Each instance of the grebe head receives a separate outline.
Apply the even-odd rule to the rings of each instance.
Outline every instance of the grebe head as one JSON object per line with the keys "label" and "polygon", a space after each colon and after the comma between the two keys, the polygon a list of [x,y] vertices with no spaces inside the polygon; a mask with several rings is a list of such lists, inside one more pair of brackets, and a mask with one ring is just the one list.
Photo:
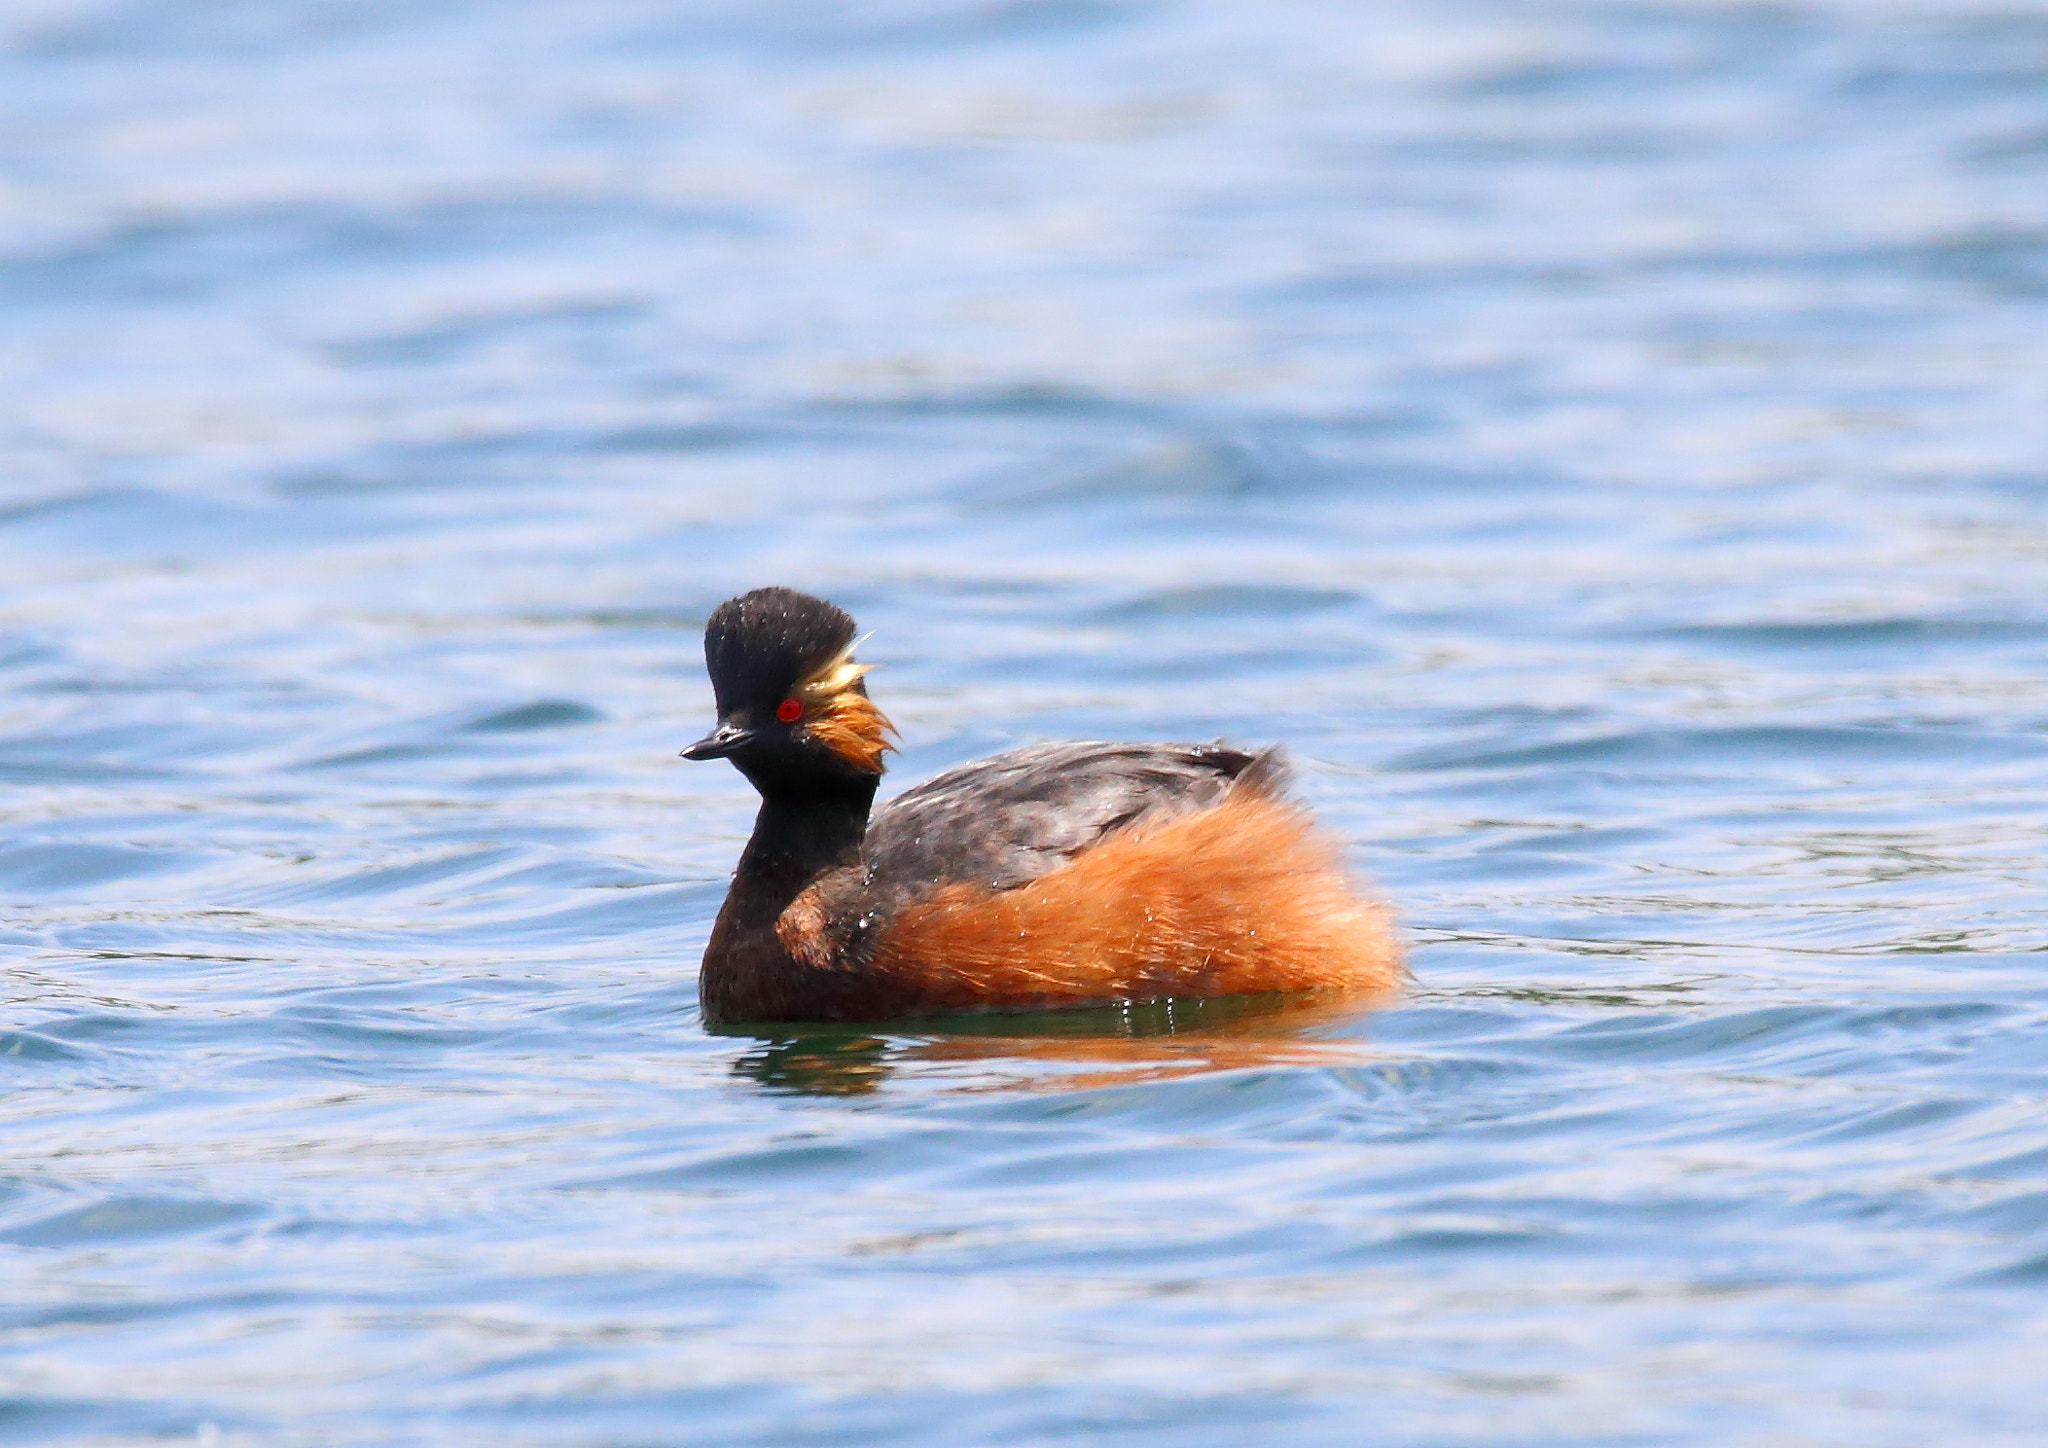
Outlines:
{"label": "grebe head", "polygon": [[879,777],[893,726],[868,699],[863,678],[869,667],[854,662],[855,624],[850,615],[826,601],[783,587],[757,589],[721,604],[708,621],[705,638],[706,659],[716,701],[717,724],[712,733],[682,752],[685,759],[700,760],[727,757],[760,789],[805,788]]}

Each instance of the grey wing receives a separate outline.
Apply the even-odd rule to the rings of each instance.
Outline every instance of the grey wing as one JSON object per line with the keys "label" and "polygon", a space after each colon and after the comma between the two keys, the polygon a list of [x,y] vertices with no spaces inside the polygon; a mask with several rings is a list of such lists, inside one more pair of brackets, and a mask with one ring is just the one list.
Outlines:
{"label": "grey wing", "polygon": [[1220,745],[1078,742],[1041,745],[1004,753],[945,772],[887,803],[874,815],[862,844],[862,863],[872,888],[897,896],[952,882],[973,882],[997,889],[1011,889],[1048,873],[1115,832],[1145,819],[1203,809],[1219,801],[1235,782],[1274,793],[1284,785],[1286,769],[1277,752],[1251,753]]}

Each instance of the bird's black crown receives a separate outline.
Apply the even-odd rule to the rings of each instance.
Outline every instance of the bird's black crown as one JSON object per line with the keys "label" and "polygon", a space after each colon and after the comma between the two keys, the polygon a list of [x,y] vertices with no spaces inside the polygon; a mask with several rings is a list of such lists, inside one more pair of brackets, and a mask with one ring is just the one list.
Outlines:
{"label": "bird's black crown", "polygon": [[705,633],[706,660],[720,716],[737,709],[773,702],[790,694],[797,685],[845,653],[855,640],[856,625],[850,614],[828,602],[781,586],[756,589],[722,603],[711,615]]}

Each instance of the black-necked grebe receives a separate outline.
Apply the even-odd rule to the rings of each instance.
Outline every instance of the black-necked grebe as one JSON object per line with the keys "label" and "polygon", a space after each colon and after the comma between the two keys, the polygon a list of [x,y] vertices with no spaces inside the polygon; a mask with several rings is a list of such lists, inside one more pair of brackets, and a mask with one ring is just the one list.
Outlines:
{"label": "black-necked grebe", "polygon": [[763,800],[706,951],[700,980],[704,1017],[713,1023],[876,1020],[966,1009],[1011,1009],[1304,990],[1387,991],[1405,974],[1383,910],[1357,893],[1333,843],[1285,793],[1286,771],[1276,752],[1250,753],[1221,745],[1079,742],[1024,747],[952,769],[872,810],[893,726],[868,698],[851,616],[827,602],[784,588],[763,588],[721,604],[706,626],[706,655],[718,711],[715,731],[683,752],[691,760],[730,758]]}

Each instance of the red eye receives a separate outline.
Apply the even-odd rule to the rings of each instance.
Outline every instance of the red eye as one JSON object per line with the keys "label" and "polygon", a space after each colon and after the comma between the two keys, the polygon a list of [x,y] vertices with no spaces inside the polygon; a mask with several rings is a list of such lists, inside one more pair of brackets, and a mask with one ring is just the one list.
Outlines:
{"label": "red eye", "polygon": [[776,716],[781,722],[792,723],[798,720],[803,714],[803,706],[796,697],[786,697],[776,706]]}

